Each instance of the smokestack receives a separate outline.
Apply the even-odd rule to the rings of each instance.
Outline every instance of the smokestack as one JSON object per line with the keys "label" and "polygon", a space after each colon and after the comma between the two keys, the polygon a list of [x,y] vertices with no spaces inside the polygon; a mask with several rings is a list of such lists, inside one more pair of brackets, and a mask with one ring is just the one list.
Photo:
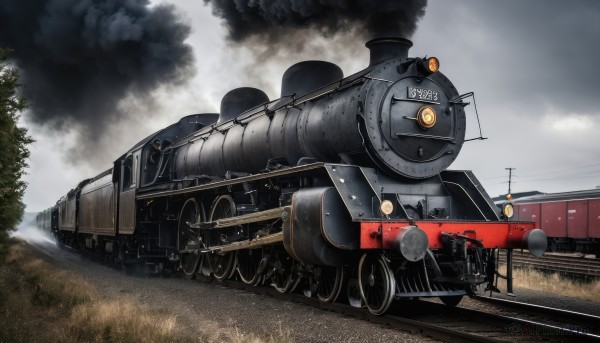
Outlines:
{"label": "smokestack", "polygon": [[411,41],[403,38],[393,37],[386,37],[382,38],[376,38],[369,41],[364,45],[370,50],[370,60],[369,67],[380,63],[386,60],[397,58],[407,58],[409,49],[413,44]]}

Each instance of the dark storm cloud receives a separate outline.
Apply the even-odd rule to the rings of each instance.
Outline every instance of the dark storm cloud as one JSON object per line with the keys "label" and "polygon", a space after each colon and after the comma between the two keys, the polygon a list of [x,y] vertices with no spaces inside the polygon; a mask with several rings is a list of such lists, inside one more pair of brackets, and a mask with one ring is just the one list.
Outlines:
{"label": "dark storm cloud", "polygon": [[[358,0],[352,1],[338,0],[204,0],[213,7],[213,13],[224,20],[229,33],[229,37],[234,41],[239,42],[251,37],[258,38],[270,43],[280,42],[283,49],[290,43],[289,31],[300,28],[310,28],[326,35],[332,35],[341,30],[353,29],[364,37],[370,38],[384,36],[401,36],[407,38],[411,36],[415,30],[417,21],[424,15],[427,0],[396,1],[380,0]],[[293,39],[298,39],[299,35],[293,35]]]}
{"label": "dark storm cloud", "polygon": [[[600,151],[600,137],[597,133],[600,123],[600,110],[598,98],[600,91],[600,64],[596,62],[600,49],[598,38],[600,34],[600,2],[587,0],[557,1],[552,0],[504,1],[459,0],[454,1],[430,0],[427,13],[413,38],[415,45],[411,51],[413,56],[434,55],[441,59],[441,69],[452,81],[461,93],[475,91],[484,136],[489,137],[486,141],[465,143],[456,162],[450,167],[456,169],[474,169],[488,192],[495,195],[507,192],[507,167],[516,167],[514,191],[537,190],[551,192],[593,188],[600,183],[599,178],[589,177],[589,172],[599,172],[597,167],[591,168]],[[473,106],[467,108],[468,128],[477,128]],[[546,174],[555,169],[571,170],[574,177],[565,178],[557,173]]]}
{"label": "dark storm cloud", "polygon": [[[598,114],[598,92],[600,88],[600,64],[597,59],[600,54],[600,2],[592,0],[567,1],[553,0],[506,0],[504,1],[464,1],[460,3],[439,2],[435,5],[449,7],[442,19],[470,22],[472,26],[461,25],[465,31],[452,33],[461,39],[470,51],[477,51],[477,55],[470,56],[472,61],[480,64],[482,68],[475,66],[471,69],[480,70],[480,75],[491,91],[490,96],[504,99],[505,103],[514,102],[520,104],[537,104],[540,111],[546,106],[550,106],[563,113]],[[530,115],[540,116],[539,111]]]}
{"label": "dark storm cloud", "polygon": [[[111,123],[126,115],[118,110],[119,101],[131,94],[142,97],[163,83],[177,83],[189,77],[194,62],[191,47],[183,43],[190,33],[190,27],[179,19],[172,5],[159,5],[151,8],[147,0],[1,0],[0,5],[0,46],[12,48],[14,61],[21,71],[24,94],[30,104],[32,120],[40,124],[50,124],[58,128],[68,125],[81,129],[90,144],[103,134]],[[84,141],[80,143],[81,152],[92,152]]]}

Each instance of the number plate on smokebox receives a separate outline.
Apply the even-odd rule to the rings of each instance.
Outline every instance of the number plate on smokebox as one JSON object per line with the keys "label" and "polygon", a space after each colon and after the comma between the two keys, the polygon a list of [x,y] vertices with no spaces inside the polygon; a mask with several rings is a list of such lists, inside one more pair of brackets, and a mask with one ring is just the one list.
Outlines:
{"label": "number plate on smokebox", "polygon": [[437,91],[435,91],[428,89],[412,87],[408,87],[408,98],[411,99],[423,100],[432,101],[437,101],[439,100],[439,96]]}

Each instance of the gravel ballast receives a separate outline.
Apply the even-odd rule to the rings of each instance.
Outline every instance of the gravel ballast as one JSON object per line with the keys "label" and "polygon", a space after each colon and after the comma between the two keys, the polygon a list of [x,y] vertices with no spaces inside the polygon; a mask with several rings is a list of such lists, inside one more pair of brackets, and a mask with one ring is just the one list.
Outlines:
{"label": "gravel ballast", "polygon": [[[98,289],[101,296],[107,299],[128,298],[159,312],[169,312],[176,316],[178,324],[182,326],[186,336],[203,341],[226,341],[239,335],[246,335],[268,341],[319,342],[418,342],[430,340],[423,336],[398,331],[381,325],[301,304],[222,286],[217,282],[207,283],[175,277],[169,278],[127,275],[123,272],[81,256],[74,252],[53,247],[36,245],[35,248],[43,252],[42,257],[58,267],[81,275]],[[211,333],[207,334],[206,327],[210,328]]]}

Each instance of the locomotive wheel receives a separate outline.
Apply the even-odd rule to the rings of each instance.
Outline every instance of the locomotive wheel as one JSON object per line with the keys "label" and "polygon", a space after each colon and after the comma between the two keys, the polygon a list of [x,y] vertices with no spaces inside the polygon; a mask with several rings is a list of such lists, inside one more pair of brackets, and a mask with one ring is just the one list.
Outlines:
{"label": "locomotive wheel", "polygon": [[382,254],[373,254],[366,253],[362,257],[359,263],[359,284],[361,296],[364,302],[372,314],[379,315],[385,313],[392,303],[395,293],[396,286],[392,271],[389,266],[387,261]]}
{"label": "locomotive wheel", "polygon": [[191,279],[195,279],[195,272],[197,269],[199,262],[199,255],[192,253],[182,253],[180,259],[181,267],[184,274],[186,278]]}
{"label": "locomotive wheel", "polygon": [[297,269],[297,265],[296,261],[286,254],[284,258],[280,258],[275,262],[275,266],[273,274],[271,278],[273,287],[280,293],[286,293],[293,292],[299,283],[300,279]]}
{"label": "locomotive wheel", "polygon": [[336,301],[342,289],[345,274],[343,267],[339,267],[321,266],[320,276],[318,282],[318,286],[317,295],[318,299],[322,302],[328,303]]}
{"label": "locomotive wheel", "polygon": [[353,278],[348,280],[346,292],[348,302],[351,306],[356,308],[360,308],[364,307],[364,302],[362,298],[360,293],[360,289],[358,279]]}
{"label": "locomotive wheel", "polygon": [[183,252],[183,251],[191,240],[189,233],[187,231],[189,227],[188,223],[194,223],[197,221],[199,214],[198,205],[194,197],[186,200],[179,215],[178,226],[178,248],[180,252],[180,258],[181,268],[187,278],[193,278],[199,264],[200,258],[199,254],[194,252]]}
{"label": "locomotive wheel", "polygon": [[317,291],[318,285],[314,282],[313,277],[314,276],[309,276],[301,279],[301,282],[302,292],[304,296],[310,298],[314,296],[314,295]]}
{"label": "locomotive wheel", "polygon": [[236,263],[236,252],[229,252],[222,254],[212,254],[211,262],[211,270],[213,275],[216,280],[222,281],[227,279],[231,277],[235,271],[234,266]]}
{"label": "locomotive wheel", "polygon": [[257,286],[262,280],[262,273],[259,269],[261,262],[263,259],[263,249],[245,249],[238,251],[237,266],[237,270],[240,277],[241,281],[247,284]]}
{"label": "locomotive wheel", "polygon": [[463,295],[456,295],[452,296],[447,296],[439,297],[442,302],[446,305],[449,306],[454,307],[459,304],[463,297]]}
{"label": "locomotive wheel", "polygon": [[173,263],[161,263],[160,270],[161,276],[163,277],[167,277],[167,278],[172,276],[175,268],[176,266],[173,265]]}
{"label": "locomotive wheel", "polygon": [[[215,278],[220,281],[230,278],[236,270],[237,258],[236,252],[228,252],[221,254],[212,254],[211,265],[211,270]],[[236,215],[236,209],[234,201],[232,197],[228,195],[221,195],[214,202],[210,212],[209,221],[213,221],[224,218],[232,217]]]}
{"label": "locomotive wheel", "polygon": [[212,259],[209,253],[202,253],[200,256],[200,261],[197,275],[196,279],[200,281],[205,283],[209,283],[213,281],[214,277],[212,273],[211,272],[211,259]]}

